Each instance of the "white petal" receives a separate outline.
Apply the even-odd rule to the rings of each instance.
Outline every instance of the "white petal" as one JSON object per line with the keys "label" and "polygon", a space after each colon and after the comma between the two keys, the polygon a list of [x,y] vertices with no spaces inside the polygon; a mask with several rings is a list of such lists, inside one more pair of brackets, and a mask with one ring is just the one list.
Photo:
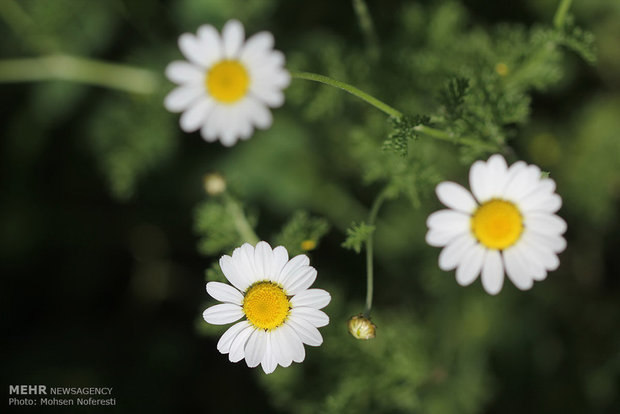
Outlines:
{"label": "white petal", "polygon": [[243,296],[238,290],[231,286],[227,284],[219,282],[209,282],[206,286],[207,293],[212,297],[217,300],[221,302],[230,303],[238,305],[242,305],[241,304],[243,300]]}
{"label": "white petal", "polygon": [[208,142],[213,142],[217,140],[219,134],[220,126],[219,126],[222,120],[222,115],[221,106],[216,105],[210,112],[205,123],[201,129],[201,136]]}
{"label": "white petal", "polygon": [[217,134],[215,134],[215,130],[214,125],[210,124],[209,117],[205,123],[202,127],[200,131],[200,133],[203,139],[207,142],[211,143],[217,141]]}
{"label": "white petal", "polygon": [[179,38],[178,44],[181,51],[189,61],[201,67],[206,67],[207,61],[207,52],[208,45],[204,44],[203,40],[189,33],[184,33]]}
{"label": "white petal", "polygon": [[257,276],[262,279],[272,279],[272,271],[273,253],[270,245],[267,242],[261,241],[255,246],[254,258]]}
{"label": "white petal", "polygon": [[267,108],[264,104],[260,102],[253,98],[248,97],[249,106],[247,114],[248,117],[255,126],[259,129],[266,129],[270,127],[273,120],[271,112]]}
{"label": "white petal", "polygon": [[500,192],[501,198],[506,198],[505,196],[507,189],[511,187],[512,183],[516,176],[517,176],[523,171],[527,168],[527,164],[522,161],[517,161],[508,168],[504,182],[503,187]]}
{"label": "white petal", "polygon": [[289,86],[291,79],[289,72],[281,65],[268,64],[257,67],[254,65],[249,66],[251,82],[250,87],[253,92],[259,94],[268,89],[272,89],[280,91]]}
{"label": "white petal", "polygon": [[289,261],[285,264],[277,278],[275,281],[282,284],[284,280],[288,279],[290,277],[295,274],[301,269],[306,266],[309,266],[309,258],[305,255],[301,254],[294,257]]}
{"label": "white petal", "polygon": [[265,331],[261,329],[256,329],[250,336],[245,346],[245,351],[244,351],[246,363],[247,363],[248,367],[253,368],[259,365],[264,358],[267,342],[267,335]]}
{"label": "white petal", "polygon": [[281,336],[280,337],[282,348],[286,350],[286,351],[293,361],[299,363],[303,361],[305,357],[305,350],[303,344],[301,340],[294,330],[288,324],[284,324],[277,329],[277,330],[281,332]]}
{"label": "white petal", "polygon": [[274,45],[274,38],[272,34],[266,31],[262,31],[248,38],[244,45],[240,54],[240,60],[248,66],[256,59],[269,53]]}
{"label": "white petal", "polygon": [[261,101],[270,107],[275,108],[282,106],[285,100],[283,92],[280,89],[272,88],[260,87],[264,84],[256,84],[260,86],[252,87],[251,92],[252,90],[253,95],[257,97]]}
{"label": "white petal", "polygon": [[528,165],[528,166],[520,170],[512,176],[504,191],[504,198],[505,198],[516,203],[527,195],[538,188],[541,174],[540,168],[534,165]]}
{"label": "white petal", "polygon": [[266,346],[264,356],[262,362],[261,360],[261,365],[265,373],[268,374],[274,372],[278,364],[277,360],[274,353],[272,345],[272,333],[267,331],[266,336]]}
{"label": "white petal", "polygon": [[294,362],[303,362],[306,356],[306,351],[304,345],[299,337],[293,328],[286,324],[284,324],[279,328],[286,328],[283,329],[286,340],[291,348],[292,353]]}
{"label": "white petal", "polygon": [[219,263],[221,269],[227,279],[239,290],[243,292],[248,288],[251,283],[247,272],[245,272],[245,269],[239,261],[235,259],[233,251],[233,257],[225,255],[220,258]]}
{"label": "white petal", "polygon": [[250,122],[250,120],[245,118],[239,120],[238,133],[240,139],[245,140],[249,139],[252,135],[254,131],[254,129]]}
{"label": "white petal", "polygon": [[204,71],[199,67],[185,61],[174,61],[167,66],[165,72],[168,79],[178,84],[194,84],[199,87],[199,86],[204,80],[205,75]]}
{"label": "white petal", "polygon": [[229,59],[237,56],[241,49],[245,36],[243,25],[237,20],[229,20],[223,28],[222,33],[223,51],[225,57]]}
{"label": "white petal", "polygon": [[323,308],[328,305],[331,300],[331,296],[327,291],[320,289],[308,289],[303,291],[302,291],[294,296],[293,297],[290,302],[293,307],[310,307],[314,308],[319,309]]}
{"label": "white petal", "polygon": [[255,282],[259,281],[254,264],[254,247],[247,243],[246,243],[240,247],[235,249],[232,256],[233,262],[238,274],[242,274],[247,282],[247,287]]}
{"label": "white petal", "polygon": [[230,108],[226,108],[220,112],[219,129],[217,133],[220,138],[220,142],[227,147],[231,147],[236,144],[239,138],[240,134],[239,128],[240,124],[240,115]]}
{"label": "white petal", "polygon": [[210,111],[214,105],[214,101],[211,99],[205,98],[199,100],[182,114],[180,120],[180,125],[182,130],[189,133],[198,130],[205,122]]}
{"label": "white petal", "polygon": [[525,194],[520,197],[518,202],[520,206],[528,205],[536,205],[537,201],[548,197],[554,193],[556,186],[555,182],[551,179],[547,178],[542,179],[538,178],[537,180],[532,180],[534,183],[529,190],[525,192]]}
{"label": "white petal", "polygon": [[210,67],[214,63],[222,59],[222,50],[221,39],[216,29],[210,25],[203,25],[198,28],[197,34],[205,46],[204,57],[203,61],[206,67]]}
{"label": "white petal", "polygon": [[520,209],[525,213],[532,212],[541,212],[554,213],[558,211],[562,205],[562,198],[557,194],[541,194],[537,193],[526,196],[518,205]]}
{"label": "white petal", "polygon": [[291,317],[285,322],[293,328],[300,338],[302,342],[310,346],[319,346],[323,343],[323,339],[318,329],[309,322],[302,318]]}
{"label": "white petal", "polygon": [[282,270],[287,263],[289,259],[287,250],[282,246],[278,246],[273,249],[272,276],[272,280],[278,280]]}
{"label": "white petal", "polygon": [[244,316],[243,312],[240,306],[238,305],[227,303],[212,306],[206,309],[203,313],[203,317],[206,322],[212,324],[217,325],[221,325],[226,324],[237,321],[239,319]]}
{"label": "white petal", "polygon": [[487,162],[487,172],[490,178],[490,191],[489,195],[491,199],[492,198],[500,196],[504,187],[507,174],[507,165],[504,157],[499,154],[493,154]]}
{"label": "white petal", "polygon": [[305,307],[299,307],[291,309],[290,314],[293,317],[298,317],[303,319],[307,321],[316,327],[320,327],[325,326],[329,324],[329,317],[322,311],[313,308]]}
{"label": "white petal", "polygon": [[477,278],[481,270],[485,254],[485,250],[480,244],[476,244],[468,251],[467,255],[463,256],[456,271],[456,279],[458,284],[462,286],[469,286]]}
{"label": "white petal", "polygon": [[471,225],[471,216],[454,210],[444,209],[433,213],[429,216],[426,223],[429,228],[446,231],[452,231],[455,233],[461,233],[469,230]]}
{"label": "white petal", "polygon": [[521,261],[529,270],[531,276],[533,280],[538,281],[544,280],[547,276],[546,267],[543,260],[540,260],[539,256],[537,252],[533,252],[529,245],[522,242],[518,242],[514,247],[515,251]]}
{"label": "white petal", "polygon": [[531,237],[526,233],[519,242],[519,244],[524,246],[527,250],[527,255],[535,260],[542,265],[546,269],[552,271],[557,269],[560,263],[556,254],[546,245],[540,241]]}
{"label": "white petal", "polygon": [[217,347],[218,351],[224,354],[228,353],[232,344],[234,340],[241,331],[246,328],[250,326],[250,323],[246,320],[237,323],[229,328],[222,336],[218,342]]}
{"label": "white petal", "polygon": [[481,278],[484,289],[491,295],[495,295],[501,291],[504,279],[504,272],[501,257],[499,251],[495,250],[487,250],[484,260]]}
{"label": "white petal", "polygon": [[546,178],[537,180],[531,187],[518,201],[520,206],[527,206],[534,207],[540,199],[544,199],[548,197],[554,193],[556,187],[555,183],[552,179]]}
{"label": "white petal", "polygon": [[529,267],[520,255],[519,250],[513,245],[512,247],[503,251],[503,255],[506,271],[508,277],[519,290],[529,290],[533,285],[533,279]]}
{"label": "white petal", "polygon": [[293,358],[293,354],[289,347],[288,348],[287,339],[284,334],[283,327],[287,325],[285,324],[274,330],[271,333],[271,340],[272,350],[274,357],[279,365],[286,367],[290,366],[292,362]]}
{"label": "white petal", "polygon": [[439,266],[441,270],[448,271],[456,268],[467,253],[471,251],[476,242],[473,236],[468,232],[457,237],[448,244],[441,252],[439,256]]}
{"label": "white petal", "polygon": [[457,211],[445,209],[432,213],[428,218],[426,223],[430,230],[427,232],[426,239],[427,243],[433,246],[443,246],[459,235],[467,232],[470,230],[471,222],[471,217],[468,215]]}
{"label": "white petal", "polygon": [[[543,258],[540,257],[540,252],[530,247],[530,245],[521,241],[513,247],[518,252],[521,262],[527,266],[531,274],[532,279],[536,281],[543,281],[547,276],[547,267]],[[559,265],[556,254],[550,253],[556,260]]]}
{"label": "white petal", "polygon": [[470,187],[472,192],[476,198],[481,203],[485,201],[489,198],[490,190],[490,184],[488,181],[489,175],[487,172],[487,166],[485,162],[481,161],[477,161],[472,164],[469,173],[469,179]]}
{"label": "white petal", "polygon": [[288,296],[289,295],[295,295],[309,288],[313,284],[316,279],[317,275],[317,270],[310,266],[306,266],[299,269],[296,273],[292,274],[287,278],[282,281],[282,285]]}
{"label": "white petal", "polygon": [[245,347],[250,335],[256,330],[253,326],[249,325],[240,332],[234,339],[230,347],[229,356],[229,360],[232,362],[237,362],[245,357]]}
{"label": "white petal", "polygon": [[204,95],[204,91],[202,89],[195,86],[182,86],[174,89],[164,98],[164,105],[167,110],[173,112],[182,112],[191,106],[199,98]]}
{"label": "white petal", "polygon": [[253,131],[252,121],[250,116],[250,112],[254,106],[254,100],[249,96],[247,96],[237,103],[226,105],[218,105],[207,121],[209,124],[214,123],[204,131],[204,136],[208,139],[215,139],[218,135],[222,144],[228,147],[235,145],[240,138],[247,139],[252,135]]}
{"label": "white petal", "polygon": [[485,163],[481,161],[477,161],[471,166],[469,176],[471,189],[478,202],[482,203],[500,194],[503,188],[506,179],[507,167],[505,160],[501,155],[495,154]]}
{"label": "white petal", "polygon": [[436,189],[436,193],[439,199],[443,204],[452,209],[467,213],[473,212],[477,206],[475,201],[470,192],[460,185],[453,182],[441,182]]}
{"label": "white petal", "polygon": [[527,236],[538,244],[546,247],[555,253],[562,252],[566,247],[566,242],[563,237],[559,235],[547,234],[542,234],[529,230],[531,229],[526,228],[525,232],[523,237]]}
{"label": "white petal", "polygon": [[567,228],[566,222],[558,216],[553,214],[536,213],[525,214],[525,226],[532,231],[541,234],[550,234],[559,235],[564,233]]}
{"label": "white petal", "polygon": [[427,233],[425,239],[428,244],[435,247],[441,247],[446,245],[458,236],[464,233],[456,233],[456,234],[452,231],[444,231],[440,230],[430,229]]}

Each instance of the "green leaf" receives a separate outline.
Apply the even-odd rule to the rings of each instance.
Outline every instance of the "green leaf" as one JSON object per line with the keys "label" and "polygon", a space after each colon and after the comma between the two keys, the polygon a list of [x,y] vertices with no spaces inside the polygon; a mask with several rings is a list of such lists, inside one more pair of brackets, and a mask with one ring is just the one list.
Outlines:
{"label": "green leaf", "polygon": [[453,120],[461,118],[463,111],[463,105],[469,89],[470,83],[469,79],[462,77],[455,77],[448,80],[440,91],[440,102],[443,106],[448,119]]}
{"label": "green leaf", "polygon": [[426,116],[416,115],[405,115],[399,118],[390,118],[389,120],[392,126],[392,131],[383,143],[382,148],[383,150],[392,151],[404,157],[408,154],[408,146],[410,140],[416,138],[418,134],[414,128],[417,126],[422,124],[427,125],[430,123],[430,118]]}
{"label": "green leaf", "polygon": [[346,240],[342,243],[342,247],[352,250],[359,254],[361,251],[362,246],[372,235],[375,229],[375,226],[366,224],[365,222],[360,222],[359,224],[353,223],[350,228],[346,230],[347,236]]}
{"label": "green leaf", "polygon": [[194,228],[196,233],[200,235],[198,243],[198,250],[201,254],[208,255],[213,255],[228,251],[241,244],[241,240],[232,217],[220,200],[213,200],[205,201],[196,208],[194,219]]}
{"label": "green leaf", "polygon": [[312,250],[317,247],[320,240],[329,230],[329,223],[323,218],[317,218],[311,217],[306,211],[296,211],[293,215],[278,234],[274,238],[274,242],[278,245],[282,245],[286,247],[291,256],[302,253],[306,251]]}

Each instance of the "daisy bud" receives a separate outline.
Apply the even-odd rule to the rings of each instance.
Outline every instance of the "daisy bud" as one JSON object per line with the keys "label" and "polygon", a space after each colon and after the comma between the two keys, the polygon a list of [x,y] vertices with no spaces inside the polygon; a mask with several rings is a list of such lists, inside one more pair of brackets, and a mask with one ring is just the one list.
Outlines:
{"label": "daisy bud", "polygon": [[317,244],[316,241],[309,239],[301,242],[300,246],[303,251],[310,251],[316,248]]}
{"label": "daisy bud", "polygon": [[504,77],[509,74],[509,69],[507,65],[505,63],[501,62],[495,66],[495,70],[500,76]]}
{"label": "daisy bud", "polygon": [[366,340],[375,338],[376,329],[376,325],[372,323],[370,319],[365,317],[361,314],[359,314],[350,318],[348,322],[348,328],[351,335],[357,339],[361,339]]}
{"label": "daisy bud", "polygon": [[226,182],[222,175],[218,173],[209,173],[204,178],[204,188],[207,193],[212,196],[219,195],[226,191]]}

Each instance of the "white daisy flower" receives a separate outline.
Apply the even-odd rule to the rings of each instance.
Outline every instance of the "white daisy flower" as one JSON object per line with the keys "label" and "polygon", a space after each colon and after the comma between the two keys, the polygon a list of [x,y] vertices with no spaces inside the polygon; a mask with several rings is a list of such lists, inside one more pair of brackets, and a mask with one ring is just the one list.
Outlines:
{"label": "white daisy flower", "polygon": [[273,50],[274,38],[270,32],[259,32],[245,41],[244,27],[238,20],[230,20],[224,26],[221,36],[212,25],[204,25],[199,28],[196,36],[189,33],[182,34],[179,39],[179,48],[188,61],[173,61],[166,69],[166,76],[173,82],[180,85],[165,97],[164,105],[170,112],[183,112],[180,119],[180,127],[187,132],[193,132],[199,129],[202,137],[210,143],[219,139],[224,146],[233,146],[239,138],[246,139],[250,138],[254,128],[267,129],[272,123],[272,116],[268,107],[280,107],[284,101],[283,89],[290,84],[290,76],[284,67],[285,58],[281,52]]}
{"label": "white daisy flower", "polygon": [[232,257],[224,254],[219,263],[224,275],[233,286],[218,282],[209,282],[206,286],[208,294],[223,303],[207,308],[202,315],[207,323],[220,325],[231,323],[244,318],[224,332],[217,345],[217,349],[224,354],[228,353],[230,362],[237,362],[245,358],[248,367],[261,365],[265,373],[270,374],[279,365],[287,367],[293,362],[302,362],[306,356],[303,344],[321,346],[323,339],[317,328],[325,326],[329,323],[329,318],[321,309],[331,301],[331,294],[321,289],[308,289],[316,279],[317,271],[309,263],[307,255],[299,255],[289,260],[287,249],[281,246],[272,249],[268,243],[261,241],[254,247],[247,243],[233,251]]}
{"label": "white daisy flower", "polygon": [[487,162],[477,161],[470,167],[469,180],[472,193],[456,183],[444,182],[437,185],[436,192],[439,200],[449,208],[431,214],[427,219],[428,232],[425,237],[428,244],[438,247],[446,246],[439,255],[439,267],[445,271],[456,269],[456,281],[463,286],[471,284],[480,274],[484,289],[491,294],[497,294],[502,288],[505,273],[518,289],[525,290],[530,289],[535,281],[545,280],[548,271],[556,270],[559,265],[557,254],[565,249],[566,242],[562,235],[567,229],[565,221],[554,213],[558,211],[562,203],[560,196],[555,193],[555,182],[549,178],[541,178],[541,170],[536,166],[519,161],[508,167],[504,158],[497,154],[490,157]]}

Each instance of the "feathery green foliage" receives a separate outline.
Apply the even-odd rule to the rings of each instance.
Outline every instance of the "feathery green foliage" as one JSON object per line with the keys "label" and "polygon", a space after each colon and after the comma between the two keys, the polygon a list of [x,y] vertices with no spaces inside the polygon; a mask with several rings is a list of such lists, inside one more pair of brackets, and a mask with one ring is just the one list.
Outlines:
{"label": "feathery green foliage", "polygon": [[371,237],[375,230],[375,226],[366,224],[364,221],[359,223],[353,223],[350,228],[346,232],[347,236],[345,241],[342,243],[342,247],[353,250],[359,254],[364,243]]}
{"label": "feathery green foliage", "polygon": [[329,224],[327,220],[323,218],[312,217],[305,211],[296,211],[282,229],[273,239],[275,245],[282,245],[287,248],[290,256],[292,256],[303,253],[307,250],[303,248],[304,242],[309,242],[313,249],[317,247],[321,239],[329,230]]}

